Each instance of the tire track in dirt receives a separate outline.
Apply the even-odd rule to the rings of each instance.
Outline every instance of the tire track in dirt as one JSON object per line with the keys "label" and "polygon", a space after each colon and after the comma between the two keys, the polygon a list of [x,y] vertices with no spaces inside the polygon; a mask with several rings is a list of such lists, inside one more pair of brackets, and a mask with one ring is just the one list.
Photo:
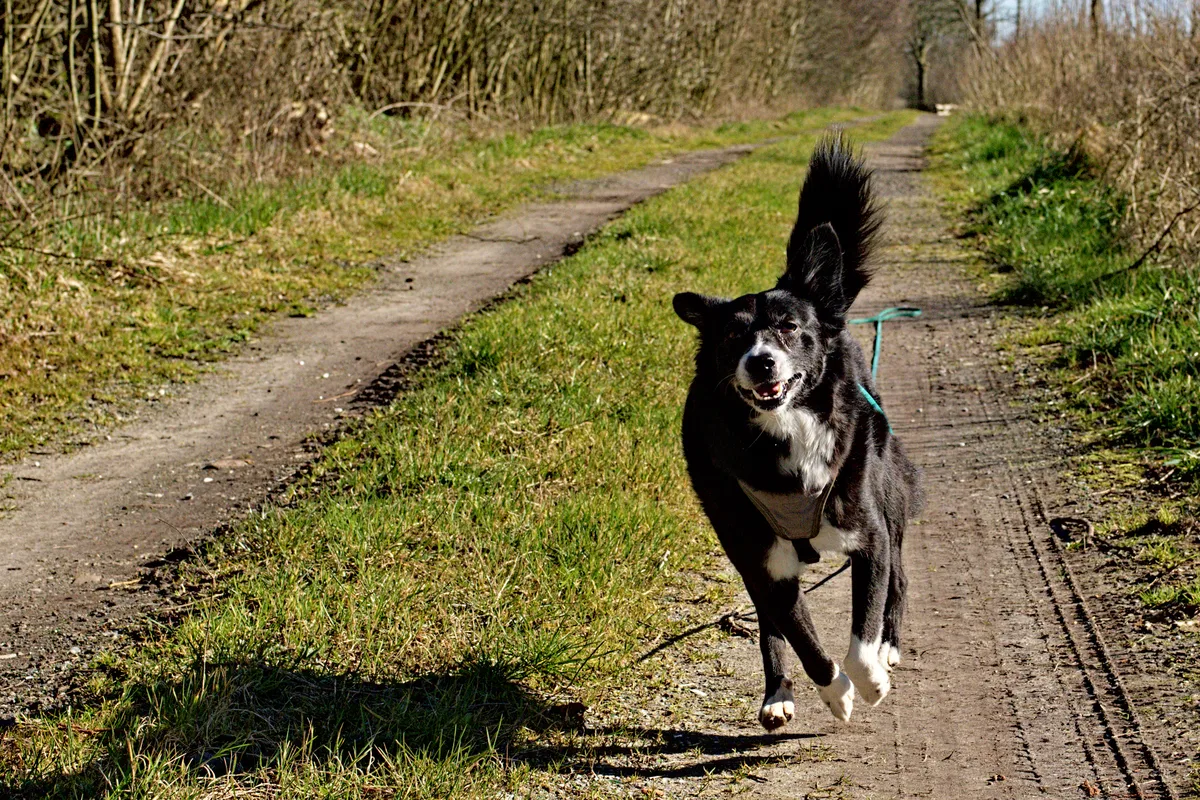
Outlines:
{"label": "tire track in dirt", "polygon": [[[756,797],[933,798],[1172,798],[1116,673],[1046,522],[1058,464],[1036,428],[1016,406],[996,349],[1005,312],[987,305],[969,276],[969,255],[951,238],[921,177],[923,149],[937,121],[929,116],[866,151],[877,170],[877,189],[890,206],[877,277],[855,306],[859,317],[896,304],[921,306],[923,317],[890,323],[885,327],[879,384],[892,425],[924,472],[929,506],[906,537],[905,560],[910,583],[902,662],[893,674],[893,693],[876,709],[857,699],[852,722],[839,724],[828,713],[798,667],[796,717],[780,736],[765,736],[755,721],[762,685],[759,649],[745,638],[709,633],[663,651],[674,686],[645,703],[634,719],[602,719],[592,735],[609,743],[576,749],[572,769],[670,796],[717,795],[751,790]],[[844,574],[808,597],[824,642],[840,657],[849,640],[849,579]],[[823,563],[809,577],[813,582],[839,565]],[[739,608],[750,608],[743,592]]]}
{"label": "tire track in dirt", "polygon": [[70,690],[72,673],[132,621],[164,606],[165,597],[152,571],[186,554],[180,551],[253,508],[316,455],[313,438],[327,437],[349,418],[391,400],[408,370],[431,356],[421,345],[542,268],[574,252],[586,236],[641,201],[741,157],[767,142],[679,154],[645,168],[574,183],[562,189],[560,200],[524,206],[462,236],[456,236],[409,262],[381,262],[378,281],[344,303],[306,319],[280,319],[215,374],[182,390],[161,407],[143,407],[140,419],[112,432],[106,441],[68,455],[30,458],[5,471],[5,511],[0,517],[0,714],[50,707]]}

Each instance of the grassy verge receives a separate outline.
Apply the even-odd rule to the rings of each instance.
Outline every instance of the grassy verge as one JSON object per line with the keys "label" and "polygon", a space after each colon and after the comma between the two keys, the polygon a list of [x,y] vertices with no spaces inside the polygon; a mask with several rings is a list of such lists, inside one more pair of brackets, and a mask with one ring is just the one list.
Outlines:
{"label": "grassy verge", "polygon": [[1140,255],[1121,234],[1124,199],[1092,175],[1090,166],[1080,155],[1053,150],[1016,125],[967,116],[947,127],[940,137],[939,173],[950,188],[951,202],[966,219],[966,229],[1004,276],[996,293],[999,300],[1045,309],[1048,321],[1040,330],[1043,343],[1062,347],[1055,366],[1074,371],[1074,401],[1091,415],[1090,422],[1104,427],[1107,442],[1130,453],[1148,453],[1184,478],[1200,474],[1200,270],[1178,266],[1160,268],[1150,261],[1131,268]]}
{"label": "grassy verge", "polygon": [[[677,427],[693,345],[691,332],[670,313],[670,296],[682,287],[734,294],[775,278],[802,171],[817,131],[811,124],[803,134],[646,203],[606,229],[571,259],[539,275],[517,300],[470,319],[457,331],[444,364],[422,375],[414,389],[330,449],[287,507],[268,509],[214,544],[180,576],[180,587],[197,587],[188,615],[169,628],[152,628],[145,643],[104,657],[87,702],[67,714],[22,721],[0,741],[0,785],[10,794],[36,796],[468,797],[532,791],[572,768],[570,740],[581,707],[597,708],[635,681],[656,684],[632,658],[645,640],[674,629],[661,598],[707,564],[716,547],[693,502],[677,446]],[[855,130],[859,139],[886,137],[912,117],[898,112]],[[586,782],[575,786],[582,795],[599,790]]]}
{"label": "grassy verge", "polygon": [[554,183],[636,167],[672,151],[719,146],[802,132],[817,126],[862,115],[854,109],[821,109],[772,120],[691,129],[679,127],[650,130],[612,125],[580,125],[481,137],[454,130],[436,130],[396,118],[348,121],[349,133],[327,145],[328,155],[307,175],[280,184],[233,187],[189,186],[195,195],[99,219],[85,216],[0,251],[0,460],[11,460],[37,448],[88,439],[130,409],[132,400],[162,398],[174,382],[186,380],[245,341],[265,320],[278,313],[304,314],[372,278],[371,258],[408,254],[517,203],[544,195]]}
{"label": "grassy verge", "polygon": [[1186,617],[1200,612],[1200,573],[1197,508],[1192,492],[1200,482],[1200,273],[1195,267],[1159,266],[1150,261],[1132,267],[1141,255],[1121,233],[1125,198],[1104,184],[1081,155],[1054,149],[1019,125],[968,115],[943,127],[936,146],[936,174],[952,211],[995,267],[995,298],[1002,302],[1033,307],[1042,319],[1020,342],[1042,367],[1056,405],[1069,408],[1092,447],[1080,470],[1096,490],[1154,485],[1158,490],[1149,511],[1144,504],[1109,515],[1099,533],[1114,537],[1111,546],[1127,548],[1146,571],[1151,586],[1134,589],[1145,606]]}

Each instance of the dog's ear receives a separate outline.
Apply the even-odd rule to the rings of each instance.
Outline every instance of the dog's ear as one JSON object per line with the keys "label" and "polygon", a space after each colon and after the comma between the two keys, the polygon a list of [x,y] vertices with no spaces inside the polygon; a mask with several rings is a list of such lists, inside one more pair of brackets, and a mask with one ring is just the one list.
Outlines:
{"label": "dog's ear", "polygon": [[832,225],[826,222],[813,228],[796,246],[794,240],[788,251],[788,268],[777,284],[777,288],[787,290],[798,297],[812,302],[821,318],[833,322],[840,321],[849,307],[844,284],[844,256],[838,237]]}
{"label": "dog's ear", "polygon": [[684,321],[696,327],[701,330],[705,329],[714,309],[725,303],[722,299],[690,292],[683,292],[675,295],[673,299],[673,307],[677,315]]}

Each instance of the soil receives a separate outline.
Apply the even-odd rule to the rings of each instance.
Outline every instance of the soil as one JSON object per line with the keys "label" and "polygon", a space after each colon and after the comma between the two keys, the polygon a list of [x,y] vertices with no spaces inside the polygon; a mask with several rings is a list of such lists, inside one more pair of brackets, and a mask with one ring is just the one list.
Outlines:
{"label": "soil", "polygon": [[[1020,395],[997,349],[1011,314],[986,302],[968,252],[949,234],[921,174],[924,145],[938,120],[927,116],[884,143],[866,148],[890,212],[877,276],[852,312],[862,317],[893,305],[916,305],[924,311],[921,319],[890,322],[884,331],[879,383],[891,424],[923,471],[929,506],[906,536],[905,563],[910,582],[902,661],[893,673],[893,692],[875,709],[858,698],[849,724],[832,718],[797,666],[796,717],[779,735],[765,735],[756,720],[763,680],[752,608],[745,594],[707,625],[686,597],[675,598],[677,614],[695,625],[690,636],[648,646],[649,664],[671,676],[668,687],[650,698],[633,687],[587,712],[585,732],[552,755],[571,776],[570,792],[598,783],[593,789],[632,796],[687,796],[750,793],[757,797],[1108,798],[1169,798],[1179,796],[1180,774],[1165,774],[1134,706],[1091,607],[1096,598],[1085,594],[1048,522],[1072,509],[1054,480],[1063,466],[1058,433],[1038,427],[1015,399]],[[834,653],[844,653],[849,643],[849,573],[807,595],[823,639]],[[1164,675],[1136,675],[1169,693]],[[814,582],[840,565],[823,562],[809,578]],[[871,331],[862,330],[862,343],[869,349]],[[737,581],[733,572],[709,578]]]}
{"label": "soil", "polygon": [[682,154],[642,169],[563,186],[560,200],[522,207],[408,262],[382,261],[375,284],[343,304],[307,318],[281,319],[217,373],[154,406],[142,407],[139,420],[111,432],[102,442],[67,455],[32,457],[14,466],[0,482],[6,492],[6,511],[0,518],[0,715],[49,710],[70,692],[76,671],[97,651],[128,635],[130,623],[161,607],[166,599],[155,572],[188,555],[188,548],[261,503],[314,457],[319,443],[370,408],[387,403],[404,384],[404,372],[431,356],[438,334],[543,267],[575,251],[588,235],[638,202],[753,151],[752,145]]}
{"label": "soil", "polygon": [[[1077,533],[1069,540],[1080,546],[1066,553],[1084,596],[1094,600],[1094,618],[1102,633],[1127,693],[1140,715],[1143,734],[1160,758],[1160,765],[1183,797],[1200,797],[1200,619],[1172,609],[1149,609],[1137,595],[1156,584],[1171,571],[1135,559],[1132,550],[1082,540]],[[1081,486],[1070,503],[1072,515],[1103,520],[1114,494],[1095,493],[1094,487]],[[1200,531],[1193,524],[1189,532],[1183,525],[1163,532],[1176,541],[1189,540],[1193,552],[1200,543]],[[1130,499],[1143,508],[1154,509],[1162,497],[1142,491]]]}

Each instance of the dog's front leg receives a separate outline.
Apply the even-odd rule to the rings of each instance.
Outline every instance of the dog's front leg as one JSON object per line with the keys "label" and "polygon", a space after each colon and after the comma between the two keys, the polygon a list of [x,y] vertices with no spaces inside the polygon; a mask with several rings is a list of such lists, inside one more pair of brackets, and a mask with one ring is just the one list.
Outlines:
{"label": "dog's front leg", "polygon": [[798,570],[796,576],[785,576],[743,572],[747,589],[758,611],[766,687],[760,722],[769,730],[784,724],[792,715],[785,710],[794,707],[790,682],[787,678],[784,665],[786,656],[785,638],[798,655],[808,677],[816,684],[820,697],[836,718],[846,722],[853,711],[853,684],[822,647],[800,589]]}
{"label": "dog's front leg", "polygon": [[852,619],[851,642],[844,666],[860,695],[872,706],[877,705],[891,690],[887,663],[881,663],[880,658],[885,608],[888,594],[890,573],[889,564],[890,552],[886,531],[880,531],[877,535],[870,538],[866,547],[851,555],[852,567]]}
{"label": "dog's front leg", "polygon": [[758,608],[760,642],[765,680],[764,697],[759,715],[759,720],[763,727],[769,731],[780,728],[794,717],[794,697],[792,691],[792,682],[787,673],[787,642],[764,609]]}

